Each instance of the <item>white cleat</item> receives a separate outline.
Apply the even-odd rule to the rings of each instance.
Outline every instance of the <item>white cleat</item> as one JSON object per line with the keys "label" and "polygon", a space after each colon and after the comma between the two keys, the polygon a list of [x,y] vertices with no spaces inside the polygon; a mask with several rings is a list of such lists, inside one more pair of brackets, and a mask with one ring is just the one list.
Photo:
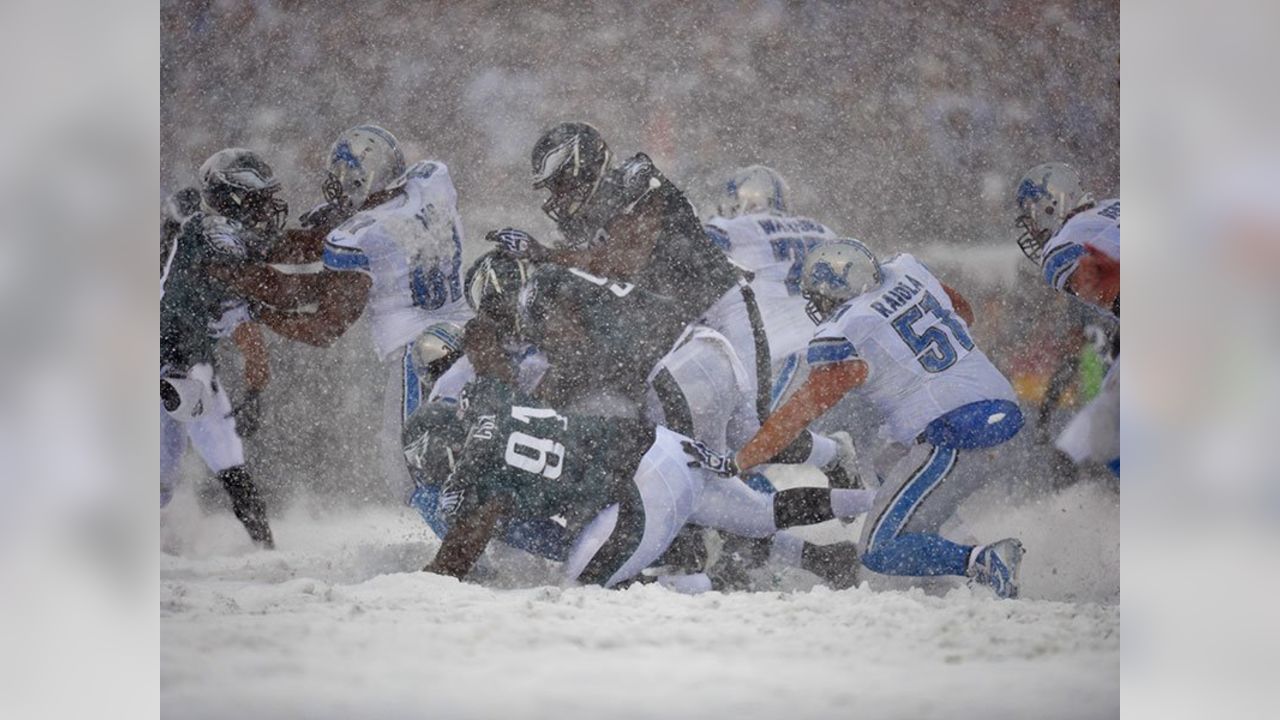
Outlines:
{"label": "white cleat", "polygon": [[971,557],[967,573],[973,582],[990,587],[1001,599],[1014,599],[1018,597],[1019,589],[1019,570],[1024,551],[1021,541],[1013,538],[1007,538],[975,549]]}

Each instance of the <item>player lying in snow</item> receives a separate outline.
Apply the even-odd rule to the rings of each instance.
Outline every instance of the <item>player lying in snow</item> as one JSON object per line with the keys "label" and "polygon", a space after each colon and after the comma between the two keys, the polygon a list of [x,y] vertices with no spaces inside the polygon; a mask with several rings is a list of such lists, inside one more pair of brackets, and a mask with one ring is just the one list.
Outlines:
{"label": "player lying in snow", "polygon": [[882,265],[861,242],[844,238],[813,249],[805,263],[802,285],[817,327],[806,354],[811,373],[790,398],[770,416],[757,435],[732,457],[717,456],[693,445],[688,448],[694,463],[730,476],[766,461],[852,390],[870,402],[887,418],[887,431],[893,442],[876,466],[889,469],[861,538],[863,564],[878,573],[907,576],[968,575],[1003,597],[1016,597],[1022,546],[1015,538],[978,546],[959,545],[938,535],[940,526],[978,485],[952,473],[962,451],[993,447],[1015,436],[1023,421],[1012,387],[970,339],[966,322],[973,319],[967,303],[911,256],[901,253]]}
{"label": "player lying in snow", "polygon": [[[855,516],[871,507],[873,491],[801,487],[769,495],[752,490],[736,478],[722,478],[691,467],[680,446],[692,441],[665,428],[630,419],[562,415],[515,388],[514,368],[503,357],[472,355],[480,377],[465,388],[457,413],[445,405],[424,407],[412,423],[423,431],[406,453],[411,461],[421,454],[423,466],[440,465],[426,454],[453,456],[441,503],[450,526],[437,555],[425,570],[461,578],[467,574],[501,526],[513,521],[559,516],[574,539],[565,567],[566,580],[613,587],[634,577],[658,560],[687,522],[752,537],[775,537],[774,550],[780,560],[816,573],[836,588],[852,585],[856,574],[856,547],[852,542],[817,547],[778,529]],[[468,328],[469,339],[483,334],[483,330]]]}

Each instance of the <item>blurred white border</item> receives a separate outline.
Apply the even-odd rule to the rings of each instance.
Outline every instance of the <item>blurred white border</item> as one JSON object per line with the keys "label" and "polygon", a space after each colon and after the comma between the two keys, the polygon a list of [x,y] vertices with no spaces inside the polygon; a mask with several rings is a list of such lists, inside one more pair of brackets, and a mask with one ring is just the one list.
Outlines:
{"label": "blurred white border", "polygon": [[[0,6],[5,61],[0,68],[9,97],[0,144],[4,216],[0,276],[7,321],[25,342],[5,342],[4,412],[0,412],[1,512],[0,675],[0,716],[19,717],[148,716],[158,713],[159,660],[156,592],[154,359],[156,323],[152,278],[158,157],[158,5],[145,2],[18,2]],[[1276,198],[1280,150],[1276,144],[1279,6],[1273,3],[1133,0],[1122,7],[1122,101],[1123,193],[1127,201],[1125,378],[1124,711],[1135,717],[1261,716],[1276,708],[1277,633],[1269,606],[1276,595],[1277,477],[1270,455],[1277,381]],[[39,223],[41,201],[60,209],[51,228]]]}
{"label": "blurred white border", "polygon": [[153,272],[158,190],[159,12],[155,2],[11,0],[0,5],[1,73],[6,91],[0,147],[0,382],[0,644],[0,717],[150,717],[158,714],[159,660],[157,586],[155,349],[159,335]]}
{"label": "blurred white border", "polygon": [[1280,474],[1272,457],[1280,420],[1280,282],[1280,155],[1276,137],[1280,108],[1274,72],[1280,65],[1280,5],[1269,2],[1158,2],[1143,0],[1122,5],[1122,188],[1126,203],[1123,396],[1123,711],[1131,717],[1274,717],[1280,696],[1274,677],[1280,644],[1272,609],[1280,585],[1274,570],[1280,542]]}

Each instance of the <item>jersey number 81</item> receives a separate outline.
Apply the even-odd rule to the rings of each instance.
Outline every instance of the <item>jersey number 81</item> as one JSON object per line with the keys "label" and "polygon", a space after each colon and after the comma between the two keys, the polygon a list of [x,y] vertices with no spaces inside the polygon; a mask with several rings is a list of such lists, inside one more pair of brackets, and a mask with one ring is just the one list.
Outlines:
{"label": "jersey number 81", "polygon": [[[514,431],[509,435],[504,459],[510,466],[554,480],[560,477],[563,470],[565,449],[562,444],[550,439],[536,437],[520,431]],[[513,406],[511,412],[511,417],[528,425],[532,419],[545,419],[554,418],[560,420],[567,430],[567,419],[550,409]]]}

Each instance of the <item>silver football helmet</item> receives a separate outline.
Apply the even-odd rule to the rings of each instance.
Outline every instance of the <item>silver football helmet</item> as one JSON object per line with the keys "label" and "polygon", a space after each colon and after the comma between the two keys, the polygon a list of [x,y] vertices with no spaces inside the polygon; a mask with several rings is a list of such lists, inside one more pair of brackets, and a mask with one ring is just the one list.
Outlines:
{"label": "silver football helmet", "polygon": [[323,188],[326,200],[332,204],[355,211],[361,209],[369,197],[384,190],[405,172],[405,161],[396,139],[390,132],[377,125],[365,124],[343,131],[331,147],[327,157],[328,175]]}
{"label": "silver football helmet", "polygon": [[774,215],[785,215],[789,213],[790,201],[790,190],[785,180],[774,169],[761,165],[754,165],[734,172],[721,188],[717,204],[717,211],[720,217],[730,218],[746,214],[764,213]]}
{"label": "silver football helmet", "polygon": [[462,337],[464,329],[461,324],[450,322],[442,322],[431,325],[421,332],[411,345],[411,356],[414,366],[420,377],[426,377],[430,374],[433,363],[461,350]]}
{"label": "silver football helmet", "polygon": [[202,164],[199,172],[201,201],[208,214],[218,215],[237,221],[258,232],[268,236],[273,235],[283,230],[288,210],[287,204],[275,196],[281,186],[272,169],[255,151],[242,148],[226,148],[215,153]]}
{"label": "silver football helmet", "polygon": [[880,285],[883,277],[880,265],[873,253],[860,241],[850,238],[840,238],[817,246],[808,253],[804,263],[801,281],[802,296],[808,301],[806,311],[815,324],[820,323],[843,303]]}
{"label": "silver football helmet", "polygon": [[1045,244],[1063,225],[1074,210],[1092,203],[1092,198],[1083,191],[1079,174],[1069,165],[1059,162],[1051,162],[1038,165],[1027,171],[1020,180],[1015,195],[1018,215],[1015,221],[1017,244],[1027,257],[1038,264]]}

